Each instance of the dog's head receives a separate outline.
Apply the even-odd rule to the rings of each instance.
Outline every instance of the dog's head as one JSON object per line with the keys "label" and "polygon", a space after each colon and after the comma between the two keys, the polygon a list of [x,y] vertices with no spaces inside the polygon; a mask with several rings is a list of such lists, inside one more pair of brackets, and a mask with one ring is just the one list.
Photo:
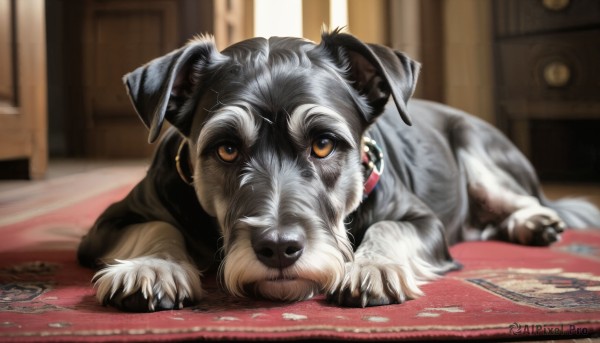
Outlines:
{"label": "dog's head", "polygon": [[235,295],[257,295],[280,300],[302,300],[322,291],[332,290],[344,275],[344,265],[353,255],[343,220],[357,208],[363,196],[362,135],[383,111],[391,97],[403,121],[410,124],[405,104],[414,89],[419,68],[417,63],[400,53],[381,46],[367,45],[350,35],[336,31],[324,34],[320,45],[297,38],[258,38],[242,41],[218,53],[212,39],[198,38],[182,48],[155,60],[124,77],[133,105],[150,132],[150,142],[157,138],[164,120],[168,121],[180,131],[187,141],[193,173],[193,186],[203,209],[218,219],[222,232],[225,258],[221,267],[226,287]]}

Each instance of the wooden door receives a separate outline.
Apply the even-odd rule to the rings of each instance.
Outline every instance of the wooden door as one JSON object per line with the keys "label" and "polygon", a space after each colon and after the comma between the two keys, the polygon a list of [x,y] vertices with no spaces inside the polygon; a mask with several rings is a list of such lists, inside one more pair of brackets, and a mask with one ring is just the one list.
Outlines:
{"label": "wooden door", "polygon": [[173,1],[108,1],[86,0],[83,13],[82,100],[83,129],[79,131],[86,156],[97,157],[136,157],[149,155],[154,147],[147,143],[147,131],[136,115],[125,91],[122,80],[123,75],[150,60],[176,48],[179,44],[177,27],[178,19],[177,3]]}
{"label": "wooden door", "polygon": [[[237,30],[244,27],[243,12],[239,11],[240,0],[227,0],[228,6],[216,6],[212,0],[84,0],[71,3],[65,9],[67,25],[64,38],[67,62],[63,67],[68,85],[76,85],[68,90],[68,107],[67,121],[70,126],[69,142],[72,154],[78,156],[108,158],[148,157],[155,148],[147,142],[148,132],[137,116],[127,96],[122,80],[122,76],[149,61],[181,46],[196,35],[215,32],[215,18],[229,18]],[[219,40],[238,37],[230,33]]]}
{"label": "wooden door", "polygon": [[44,0],[29,0],[25,1],[9,0],[0,0],[0,167],[2,176],[34,178],[38,178],[44,175],[47,165],[47,105],[45,23],[45,11]]}

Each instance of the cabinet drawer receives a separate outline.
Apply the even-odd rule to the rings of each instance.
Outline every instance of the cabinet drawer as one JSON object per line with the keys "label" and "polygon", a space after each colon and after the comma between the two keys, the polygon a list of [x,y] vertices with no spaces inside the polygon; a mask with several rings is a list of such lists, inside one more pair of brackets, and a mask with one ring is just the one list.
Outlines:
{"label": "cabinet drawer", "polygon": [[597,39],[600,35],[600,30],[589,30],[587,31],[546,35],[542,38],[538,37],[527,37],[502,41],[498,43],[497,63],[498,73],[496,74],[497,94],[500,101],[518,101],[525,100],[530,101],[594,103],[600,102],[600,45]]}
{"label": "cabinet drawer", "polygon": [[562,30],[584,28],[596,25],[600,25],[600,1],[594,0],[496,0],[494,3],[496,33],[499,37],[505,37],[525,34],[540,33]]}
{"label": "cabinet drawer", "polygon": [[600,134],[600,120],[533,120],[530,124],[531,149],[532,161],[540,177],[545,180],[561,181],[566,180],[587,181],[600,182]]}

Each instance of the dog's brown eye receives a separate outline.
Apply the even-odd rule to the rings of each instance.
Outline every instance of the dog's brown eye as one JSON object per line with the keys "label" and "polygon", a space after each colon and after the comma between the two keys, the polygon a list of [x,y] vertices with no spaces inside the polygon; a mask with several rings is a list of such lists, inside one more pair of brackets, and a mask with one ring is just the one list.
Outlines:
{"label": "dog's brown eye", "polygon": [[312,144],[312,153],[315,157],[320,158],[324,158],[330,155],[333,151],[335,147],[335,143],[333,139],[325,136],[321,136],[314,140]]}
{"label": "dog's brown eye", "polygon": [[217,150],[218,155],[221,160],[228,163],[234,162],[237,158],[239,154],[237,147],[231,144],[224,144],[220,146],[219,146]]}

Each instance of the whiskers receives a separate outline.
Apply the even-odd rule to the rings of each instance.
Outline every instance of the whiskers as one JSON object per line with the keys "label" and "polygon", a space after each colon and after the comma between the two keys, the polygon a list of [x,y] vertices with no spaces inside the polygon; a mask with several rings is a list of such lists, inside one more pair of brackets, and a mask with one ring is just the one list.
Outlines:
{"label": "whiskers", "polygon": [[352,260],[352,250],[351,245],[347,238],[339,237],[334,239],[329,230],[319,229],[318,232],[311,232],[303,254],[297,262],[287,268],[279,269],[268,267],[258,260],[252,247],[249,230],[240,231],[229,247],[224,247],[225,257],[218,269],[219,281],[223,288],[233,295],[240,297],[257,297],[279,301],[299,301],[307,299],[321,293],[330,292],[336,288],[342,280],[345,272],[345,263]]}

